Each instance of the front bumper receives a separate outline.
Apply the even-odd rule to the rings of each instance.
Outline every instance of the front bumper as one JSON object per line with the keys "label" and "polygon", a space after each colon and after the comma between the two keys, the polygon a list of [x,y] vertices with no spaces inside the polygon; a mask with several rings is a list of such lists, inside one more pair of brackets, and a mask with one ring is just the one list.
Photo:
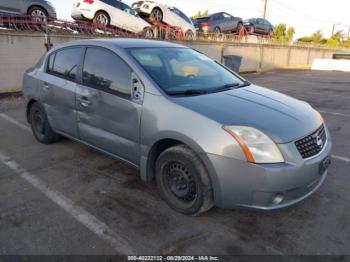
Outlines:
{"label": "front bumper", "polygon": [[209,170],[212,179],[214,194],[214,200],[216,205],[223,208],[233,208],[238,206],[265,210],[269,210],[283,208],[297,203],[305,199],[317,190],[324,181],[327,175],[327,168],[320,171],[320,167],[326,159],[330,159],[330,155],[332,143],[328,130],[327,131],[327,143],[322,151],[314,157],[309,159],[303,159],[295,146],[294,142],[279,145],[286,162],[275,164],[253,164],[248,162],[225,157],[211,154],[207,154],[206,157],[209,161]]}

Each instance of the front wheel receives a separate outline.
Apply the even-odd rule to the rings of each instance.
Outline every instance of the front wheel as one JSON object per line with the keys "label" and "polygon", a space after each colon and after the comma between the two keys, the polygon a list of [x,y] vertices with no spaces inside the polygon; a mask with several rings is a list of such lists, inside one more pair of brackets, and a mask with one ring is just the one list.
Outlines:
{"label": "front wheel", "polygon": [[50,125],[45,111],[42,105],[41,104],[36,102],[30,107],[29,116],[32,131],[36,139],[41,143],[46,144],[50,144],[55,142],[59,140],[60,136],[53,131]]}
{"label": "front wheel", "polygon": [[156,180],[158,189],[162,197],[170,207],[179,212],[188,215],[197,215],[210,209],[213,205],[213,197],[211,181],[205,167],[199,157],[185,145],[179,145],[166,150],[158,157],[156,164]]}

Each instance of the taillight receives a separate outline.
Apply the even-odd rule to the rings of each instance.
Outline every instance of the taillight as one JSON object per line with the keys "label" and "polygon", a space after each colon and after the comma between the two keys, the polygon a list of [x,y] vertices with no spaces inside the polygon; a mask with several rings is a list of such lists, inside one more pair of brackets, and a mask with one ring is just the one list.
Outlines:
{"label": "taillight", "polygon": [[84,3],[93,4],[94,2],[94,0],[83,0]]}
{"label": "taillight", "polygon": [[209,28],[209,23],[201,23],[200,25],[203,31],[204,32],[208,32]]}

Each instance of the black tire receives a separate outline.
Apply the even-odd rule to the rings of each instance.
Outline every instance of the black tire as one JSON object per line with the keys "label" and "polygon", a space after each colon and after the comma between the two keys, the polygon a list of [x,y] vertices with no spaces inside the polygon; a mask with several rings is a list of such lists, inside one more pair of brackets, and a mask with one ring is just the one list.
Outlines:
{"label": "black tire", "polygon": [[37,140],[41,143],[46,144],[51,144],[57,142],[60,138],[60,136],[53,131],[50,125],[45,111],[43,107],[40,103],[36,102],[35,103],[31,105],[29,113],[31,127],[34,135]]}
{"label": "black tire", "polygon": [[221,32],[221,31],[220,27],[215,27],[214,32],[218,34],[222,33]]}
{"label": "black tire", "polygon": [[144,34],[144,37],[147,38],[151,39],[154,38],[154,33],[152,29],[153,28],[148,27],[143,30]]}
{"label": "black tire", "polygon": [[195,39],[195,35],[193,31],[189,30],[185,33],[185,39],[188,40],[194,40]]}
{"label": "black tire", "polygon": [[236,32],[239,33],[240,33],[240,31],[243,27],[243,23],[239,22],[237,26]]}
{"label": "black tire", "polygon": [[150,15],[152,19],[153,19],[158,22],[162,22],[163,20],[163,13],[161,9],[156,7],[156,8],[153,9]]}
{"label": "black tire", "polygon": [[93,23],[105,26],[109,26],[110,24],[110,19],[109,15],[105,12],[103,11],[100,11],[96,12],[96,13],[94,17],[93,22]]}
{"label": "black tire", "polygon": [[45,9],[38,6],[34,6],[30,8],[29,7],[28,14],[28,15],[36,17],[36,16],[47,17],[48,17],[48,13]]}
{"label": "black tire", "polygon": [[156,180],[158,189],[162,198],[166,201],[169,206],[178,212],[188,215],[192,215],[194,216],[207,211],[213,207],[213,198],[212,187],[209,176],[204,165],[198,156],[190,149],[184,145],[178,145],[165,150],[158,158],[156,164]]}

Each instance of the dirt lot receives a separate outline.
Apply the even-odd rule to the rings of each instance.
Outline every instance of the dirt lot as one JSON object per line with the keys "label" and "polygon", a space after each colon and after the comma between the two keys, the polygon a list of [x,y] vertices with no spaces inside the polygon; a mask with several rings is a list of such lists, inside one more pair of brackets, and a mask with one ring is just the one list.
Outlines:
{"label": "dirt lot", "polygon": [[318,191],[305,201],[291,208],[270,212],[261,212],[250,210],[224,210],[216,208],[199,217],[187,217],[173,211],[160,199],[155,186],[142,183],[136,171],[117,161],[80,144],[67,140],[48,146],[37,143],[30,131],[24,118],[24,104],[22,99],[0,99],[0,254],[112,254],[136,252],[140,254],[326,254],[350,254],[350,179],[349,175],[350,161],[350,74],[337,72],[282,71],[259,74],[251,74],[243,76],[253,83],[268,87],[306,101],[322,112],[332,134],[334,143],[332,165],[327,179]]}

